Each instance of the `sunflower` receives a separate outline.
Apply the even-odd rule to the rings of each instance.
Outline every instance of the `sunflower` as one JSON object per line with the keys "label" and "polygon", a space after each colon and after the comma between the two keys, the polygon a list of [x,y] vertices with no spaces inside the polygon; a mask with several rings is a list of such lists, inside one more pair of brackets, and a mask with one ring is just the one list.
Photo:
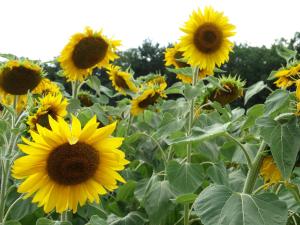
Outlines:
{"label": "sunflower", "polygon": [[270,186],[273,184],[277,184],[281,179],[282,181],[282,176],[274,161],[273,160],[272,156],[267,156],[265,157],[264,157],[260,170],[260,174],[263,178],[264,179],[264,183],[268,186]]}
{"label": "sunflower", "polygon": [[48,118],[49,118],[49,114],[52,118],[56,119],[59,117],[64,117],[68,114],[66,109],[68,104],[67,100],[63,98],[64,97],[60,94],[55,95],[49,94],[43,98],[39,98],[39,108],[35,114],[31,116],[28,117],[27,125],[28,124],[30,128],[30,130],[36,131],[37,129],[37,124],[38,124],[43,127],[50,129],[50,126]]}
{"label": "sunflower", "polygon": [[47,78],[43,78],[38,86],[34,90],[32,93],[35,94],[45,95],[50,94],[56,94],[60,93],[60,89],[58,85]]}
{"label": "sunflower", "polygon": [[274,78],[278,78],[277,79],[274,83],[278,88],[287,88],[295,84],[296,82],[300,77],[300,64],[298,64],[287,68],[283,68],[277,71],[273,76]]}
{"label": "sunflower", "polygon": [[2,96],[13,95],[11,96],[22,95],[26,95],[28,91],[32,91],[40,85],[42,78],[42,70],[40,66],[28,60],[18,61],[20,60],[12,60],[5,63],[0,69],[0,93]]}
{"label": "sunflower", "polygon": [[212,101],[216,101],[220,103],[223,106],[232,102],[238,98],[243,96],[243,88],[245,84],[245,82],[240,80],[240,78],[235,76],[230,76],[226,77],[224,76],[220,78],[219,77],[219,82],[223,89],[217,87],[211,91],[211,92],[208,98]]}
{"label": "sunflower", "polygon": [[206,7],[203,12],[199,9],[198,11],[194,11],[190,17],[189,21],[185,25],[181,30],[186,34],[181,38],[180,46],[179,50],[183,52],[184,57],[190,65],[195,66],[199,66],[200,69],[204,69],[213,70],[216,65],[220,66],[229,59],[229,52],[232,51],[233,43],[227,39],[235,34],[234,30],[235,26],[229,23],[228,18],[224,16],[222,12],[217,12],[211,7]]}
{"label": "sunflower", "polygon": [[82,91],[78,93],[78,98],[81,104],[81,106],[85,107],[89,107],[93,105],[94,104],[92,100],[92,94],[90,92],[86,91]]}
{"label": "sunflower", "polygon": [[131,114],[135,116],[141,113],[147,108],[151,105],[153,105],[158,101],[159,97],[165,97],[165,96],[160,90],[156,90],[151,88],[146,90],[141,94],[141,95],[136,98],[132,100],[131,105]]}
{"label": "sunflower", "polygon": [[152,89],[157,89],[161,91],[165,90],[167,88],[167,84],[164,76],[158,75],[154,75],[152,78],[147,81],[146,85],[149,87],[154,88]]}
{"label": "sunflower", "polygon": [[19,158],[14,163],[12,170],[13,177],[17,179],[25,179],[18,188],[18,193],[26,193],[25,198],[33,196],[32,202],[44,207],[44,211],[47,213],[54,209],[59,213],[71,209],[75,214],[79,203],[82,207],[87,201],[99,203],[99,194],[104,195],[108,191],[112,191],[118,187],[117,181],[125,183],[125,180],[121,177],[117,171],[121,171],[128,162],[125,158],[125,154],[118,149],[122,144],[123,138],[112,137],[110,136],[116,128],[116,122],[98,129],[98,124],[95,116],[82,128],[79,120],[73,116],[71,128],[61,117],[56,121],[49,116],[51,130],[37,125],[37,132],[31,132],[32,141],[22,137],[25,144],[18,144],[19,148],[27,155]]}
{"label": "sunflower", "polygon": [[[186,67],[190,67],[190,65],[183,61],[183,52],[179,50],[180,48],[179,44],[175,44],[173,48],[167,48],[165,54],[165,65],[168,66],[172,65],[177,69]],[[199,73],[198,78],[201,79],[207,77],[205,76],[213,75],[214,73],[213,69],[211,70],[204,68],[200,69],[199,68]],[[184,83],[192,83],[192,77],[182,74],[177,74],[177,76],[176,77],[182,81]]]}
{"label": "sunflower", "polygon": [[138,91],[138,90],[133,81],[132,75],[130,73],[126,72],[120,70],[120,67],[111,65],[107,68],[108,70],[108,74],[109,78],[112,82],[113,87],[119,92],[124,95],[126,95],[126,92],[129,91],[135,93]]}
{"label": "sunflower", "polygon": [[120,41],[111,40],[102,34],[102,31],[94,32],[91,28],[87,27],[84,33],[78,33],[72,36],[69,42],[62,51],[60,56],[58,60],[60,63],[66,77],[68,81],[83,81],[86,77],[90,75],[93,69],[97,67],[99,68],[104,67],[108,65],[110,61],[112,61],[118,57],[115,52],[118,45],[120,45]]}

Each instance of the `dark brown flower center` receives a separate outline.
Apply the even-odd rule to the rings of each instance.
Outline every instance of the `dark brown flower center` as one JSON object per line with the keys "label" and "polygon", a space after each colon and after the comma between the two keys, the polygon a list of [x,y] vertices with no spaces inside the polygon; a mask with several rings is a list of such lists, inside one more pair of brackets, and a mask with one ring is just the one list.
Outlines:
{"label": "dark brown flower center", "polygon": [[117,86],[123,89],[129,89],[129,88],[125,80],[121,75],[120,77],[117,73],[115,76],[115,82]]}
{"label": "dark brown flower center", "polygon": [[87,94],[79,94],[78,97],[82,106],[89,107],[93,105],[93,100],[92,102],[91,96],[90,96]]}
{"label": "dark brown flower center", "polygon": [[223,106],[232,102],[241,96],[241,90],[237,87],[235,85],[229,84],[225,84],[227,85],[223,85],[223,88],[227,90],[226,91],[218,89],[213,92],[209,98],[212,101],[216,101],[220,103]]}
{"label": "dark brown flower center", "polygon": [[108,43],[103,39],[100,37],[86,37],[79,41],[79,42],[75,47],[72,54],[72,58],[74,65],[80,69],[86,69],[91,67],[95,65],[104,59],[106,55],[108,47]]}
{"label": "dark brown flower center", "polygon": [[200,52],[207,53],[213,53],[219,49],[222,43],[223,35],[222,31],[216,26],[214,24],[206,23],[199,27],[196,31],[194,35],[194,43],[196,47]]}
{"label": "dark brown flower center", "polygon": [[23,95],[28,93],[26,92],[33,90],[40,83],[41,79],[40,73],[37,71],[29,69],[23,66],[15,66],[17,67],[12,67],[12,69],[8,68],[5,68],[2,72],[0,80],[0,85],[5,92],[14,95]]}
{"label": "dark brown flower center", "polygon": [[186,63],[181,61],[181,60],[183,57],[183,53],[179,51],[177,51],[174,56],[175,60],[176,58],[176,63],[179,68],[190,67],[190,65]]}
{"label": "dark brown flower center", "polygon": [[146,108],[151,105],[152,105],[156,102],[160,95],[158,94],[160,93],[155,93],[152,97],[150,93],[145,99],[138,103],[138,106],[141,108]]}
{"label": "dark brown flower center", "polygon": [[82,183],[86,181],[94,175],[98,167],[99,163],[99,155],[98,151],[91,146],[87,144],[79,142],[71,146],[68,142],[59,146],[51,152],[47,160],[47,171],[50,178],[54,181],[62,185],[74,185]]}
{"label": "dark brown flower center", "polygon": [[57,119],[56,113],[54,111],[50,110],[48,112],[42,115],[38,116],[36,123],[42,126],[43,127],[50,129],[51,129],[48,117],[49,117],[49,114],[53,119]]}

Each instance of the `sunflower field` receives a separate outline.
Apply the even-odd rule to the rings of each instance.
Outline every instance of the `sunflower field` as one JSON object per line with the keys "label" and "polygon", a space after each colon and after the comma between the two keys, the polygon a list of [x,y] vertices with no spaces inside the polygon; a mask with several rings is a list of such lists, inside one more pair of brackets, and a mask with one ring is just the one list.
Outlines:
{"label": "sunflower field", "polygon": [[[181,28],[182,36],[165,53],[165,66],[179,81],[168,86],[165,74],[156,73],[137,77],[131,68],[125,68],[115,63],[121,41],[108,38],[103,31],[96,31],[88,27],[81,33],[74,34],[54,62],[61,66],[54,81],[50,79],[44,68],[47,63],[1,54],[7,59],[0,63],[0,149],[1,156],[0,225],[210,225],[300,225],[300,160],[298,155],[300,148],[300,63],[297,59],[297,52],[281,47],[277,52],[286,62],[281,68],[274,68],[268,79],[277,87],[269,87],[264,80],[247,87],[243,74],[232,74],[219,68],[228,61],[234,43],[229,39],[235,35],[235,27],[224,14],[209,7],[194,11]],[[255,95],[260,94],[262,90],[269,90],[265,102],[246,108],[246,103]],[[103,85],[101,79],[104,75],[110,80],[112,89]],[[235,104],[237,99],[244,104]]]}

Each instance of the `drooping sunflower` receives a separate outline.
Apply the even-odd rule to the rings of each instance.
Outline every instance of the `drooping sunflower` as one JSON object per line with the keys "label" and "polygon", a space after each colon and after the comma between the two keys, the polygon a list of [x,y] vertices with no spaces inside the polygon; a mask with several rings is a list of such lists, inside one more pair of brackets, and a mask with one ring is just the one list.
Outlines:
{"label": "drooping sunflower", "polygon": [[45,95],[50,94],[56,94],[60,93],[60,89],[58,85],[47,78],[43,78],[38,86],[34,89],[32,93],[35,94]]}
{"label": "drooping sunflower", "polygon": [[18,144],[19,148],[27,155],[19,158],[14,163],[12,170],[12,174],[14,178],[24,180],[18,188],[18,192],[22,193],[26,193],[25,198],[32,196],[32,202],[38,203],[38,206],[43,206],[45,212],[47,213],[54,209],[59,213],[71,209],[75,214],[79,203],[82,207],[87,201],[99,203],[99,195],[104,195],[108,191],[112,191],[118,187],[117,181],[126,182],[117,171],[121,171],[128,162],[125,158],[125,154],[119,149],[124,138],[110,137],[115,129],[116,123],[98,129],[98,124],[95,116],[81,129],[81,123],[76,117],[72,117],[72,127],[60,117],[57,122],[49,116],[51,130],[38,126],[37,132],[31,132],[31,136],[33,141],[23,138],[24,144]]}
{"label": "drooping sunflower", "polygon": [[223,77],[219,78],[219,82],[223,89],[222,89],[218,87],[214,88],[209,95],[208,99],[212,101],[216,101],[220,103],[223,106],[230,103],[239,98],[243,96],[243,88],[245,84],[246,83],[239,78],[240,77],[234,76],[227,76],[229,77],[221,76]]}
{"label": "drooping sunflower", "polygon": [[79,33],[75,34],[71,37],[69,42],[62,51],[60,56],[58,60],[60,63],[66,77],[68,81],[83,81],[86,77],[90,75],[93,69],[97,67],[99,68],[104,67],[108,65],[110,61],[112,61],[118,57],[115,52],[118,45],[120,45],[120,41],[112,40],[103,35],[102,31],[98,31],[94,32],[91,28],[87,27],[84,33]]}
{"label": "drooping sunflower", "polygon": [[30,116],[28,118],[27,124],[29,125],[30,129],[31,130],[36,131],[37,129],[37,124],[38,124],[43,127],[50,129],[50,126],[48,118],[49,118],[49,114],[55,120],[59,118],[60,117],[64,117],[68,114],[66,109],[68,104],[68,101],[60,94],[55,95],[49,94],[43,98],[39,98],[39,107],[37,111],[37,112]]}
{"label": "drooping sunflower", "polygon": [[42,80],[42,70],[40,66],[28,60],[12,60],[5,63],[0,69],[0,95],[2,96],[13,95],[11,96],[22,95],[26,95],[28,91],[34,91],[38,87]]}
{"label": "drooping sunflower", "polygon": [[[175,44],[173,48],[167,48],[165,54],[165,65],[167,66],[171,66],[172,64],[175,68],[180,69],[178,68],[190,67],[190,65],[183,60],[183,52],[179,50],[180,48],[179,44]],[[207,76],[213,75],[214,73],[213,69],[211,69],[201,68],[203,69],[199,69],[199,73],[198,77],[199,79],[204,78]],[[192,77],[182,74],[177,74],[176,77],[182,81],[184,83],[192,83]]]}
{"label": "drooping sunflower", "polygon": [[269,155],[269,156],[264,157],[260,170],[260,174],[263,178],[264,179],[264,183],[268,186],[271,186],[272,184],[276,184],[283,179],[280,171],[277,167],[274,161],[272,156]]}
{"label": "drooping sunflower", "polygon": [[162,92],[160,91],[162,90],[150,88],[142,92],[143,93],[136,98],[131,101],[131,114],[135,116],[136,116],[141,113],[147,108],[152,105],[153,105],[157,102],[160,97],[165,97],[164,93]]}
{"label": "drooping sunflower", "polygon": [[108,71],[108,74],[109,78],[112,82],[113,87],[119,92],[124,95],[126,95],[126,92],[129,91],[135,93],[138,91],[138,90],[133,81],[132,75],[130,73],[123,71],[122,72],[120,68],[121,67],[109,65],[111,66],[107,67]]}
{"label": "drooping sunflower", "polygon": [[186,34],[181,38],[180,47],[180,51],[182,51],[184,57],[190,65],[195,66],[199,66],[200,69],[205,69],[212,70],[216,66],[220,66],[229,59],[229,52],[232,51],[233,43],[228,39],[235,34],[234,30],[235,26],[229,23],[228,18],[224,16],[222,12],[217,12],[211,7],[206,7],[203,12],[199,9],[198,11],[194,11],[190,17],[189,21],[187,21],[185,25],[181,30]]}

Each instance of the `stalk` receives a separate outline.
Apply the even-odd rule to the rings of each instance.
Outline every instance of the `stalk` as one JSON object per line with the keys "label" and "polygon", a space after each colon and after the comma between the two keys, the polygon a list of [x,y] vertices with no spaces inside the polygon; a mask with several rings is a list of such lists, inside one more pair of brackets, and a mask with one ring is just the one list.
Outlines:
{"label": "stalk", "polygon": [[[189,117],[188,122],[188,127],[187,134],[185,135],[190,136],[192,133],[193,122],[194,116],[194,112],[195,98],[192,98],[190,101]],[[184,207],[184,225],[189,225],[189,204],[185,204]],[[194,86],[197,84],[197,80],[199,71],[199,67],[195,67],[194,69],[193,67],[193,75],[192,86]],[[190,163],[191,161],[192,144],[190,143],[191,142],[187,143],[187,162]]]}
{"label": "stalk", "polygon": [[60,221],[63,222],[68,222],[68,210],[64,211],[64,212],[60,214]]}

